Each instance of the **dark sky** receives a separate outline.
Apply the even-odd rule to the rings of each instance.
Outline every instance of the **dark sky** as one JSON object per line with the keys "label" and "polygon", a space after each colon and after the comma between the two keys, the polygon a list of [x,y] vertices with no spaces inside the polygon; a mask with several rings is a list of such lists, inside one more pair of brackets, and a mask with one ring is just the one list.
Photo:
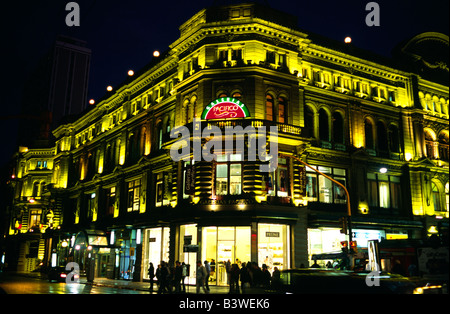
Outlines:
{"label": "dark sky", "polygon": [[[18,113],[23,85],[30,71],[34,68],[41,57],[48,51],[58,34],[63,34],[85,40],[92,53],[89,92],[89,98],[97,99],[104,95],[107,85],[118,85],[124,80],[129,69],[138,70],[150,61],[154,50],[165,51],[179,36],[178,27],[202,8],[217,4],[237,2],[232,0],[174,0],[170,1],[116,0],[79,0],[81,23],[79,27],[68,27],[65,23],[67,0],[15,1],[11,1],[1,3],[0,12],[0,24],[2,57],[0,63],[2,76],[0,106],[2,116]],[[375,1],[380,6],[380,26],[368,27],[365,22],[367,0],[259,0],[274,8],[297,16],[300,28],[338,40],[342,40],[347,36],[351,36],[355,46],[387,56],[397,43],[425,31],[438,31],[448,35],[449,25],[449,0],[410,1],[402,0],[387,0]],[[0,119],[0,126],[6,142],[2,149],[1,165],[7,160],[16,149],[14,137],[16,130],[15,120]]]}

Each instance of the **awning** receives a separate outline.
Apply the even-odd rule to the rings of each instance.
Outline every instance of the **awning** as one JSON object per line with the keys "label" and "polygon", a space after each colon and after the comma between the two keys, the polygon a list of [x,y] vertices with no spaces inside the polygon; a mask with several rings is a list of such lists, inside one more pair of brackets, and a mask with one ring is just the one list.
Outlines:
{"label": "awning", "polygon": [[80,249],[87,248],[88,246],[97,247],[106,247],[108,246],[108,242],[107,237],[105,232],[100,230],[82,230],[76,235],[74,243],[74,248],[78,245]]}

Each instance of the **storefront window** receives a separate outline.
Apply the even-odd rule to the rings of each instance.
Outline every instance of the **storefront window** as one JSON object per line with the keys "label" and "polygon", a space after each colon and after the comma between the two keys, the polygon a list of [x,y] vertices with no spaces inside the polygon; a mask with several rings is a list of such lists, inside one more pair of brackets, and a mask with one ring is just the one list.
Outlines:
{"label": "storefront window", "polygon": [[258,224],[258,264],[260,268],[265,264],[268,268],[270,272],[273,272],[275,266],[280,270],[290,268],[289,235],[289,225],[267,224]]}
{"label": "storefront window", "polygon": [[251,259],[251,231],[250,227],[213,227],[206,227],[202,228],[202,258],[208,260],[211,265],[211,284],[224,285],[228,285],[228,279],[226,271],[226,264],[229,260],[230,264],[237,263],[240,268],[243,262],[248,263]]}
{"label": "storefront window", "polygon": [[187,265],[190,265],[189,277],[185,279],[185,284],[196,284],[196,279],[195,274],[197,258],[197,252],[184,252],[184,240],[186,236],[191,237],[191,244],[194,245],[198,244],[197,233],[197,225],[193,224],[188,225],[180,225],[180,232],[179,259],[180,263],[183,262]]}
{"label": "storefront window", "polygon": [[148,270],[150,262],[152,263],[156,271],[158,265],[163,261],[168,262],[169,260],[169,250],[170,228],[166,227],[162,228],[158,228],[146,229],[144,235],[144,261],[143,266],[144,270],[144,274],[143,278],[148,279]]}

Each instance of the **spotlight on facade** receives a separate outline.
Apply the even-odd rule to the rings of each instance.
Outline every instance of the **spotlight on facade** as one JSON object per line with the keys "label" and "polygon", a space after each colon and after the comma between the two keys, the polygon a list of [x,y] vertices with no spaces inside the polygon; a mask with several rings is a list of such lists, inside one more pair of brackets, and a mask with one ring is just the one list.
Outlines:
{"label": "spotlight on facade", "polygon": [[380,167],[380,171],[379,169],[380,173],[384,173],[382,174],[387,173],[388,169],[386,167],[382,167],[381,169]]}
{"label": "spotlight on facade", "polygon": [[347,44],[351,43],[352,40],[351,37],[347,36],[344,40],[345,43]]}

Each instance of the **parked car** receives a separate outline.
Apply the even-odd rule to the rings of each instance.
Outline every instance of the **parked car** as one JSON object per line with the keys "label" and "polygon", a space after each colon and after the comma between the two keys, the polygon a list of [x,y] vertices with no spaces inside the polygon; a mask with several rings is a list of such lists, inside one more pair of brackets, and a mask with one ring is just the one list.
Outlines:
{"label": "parked car", "polygon": [[[49,282],[55,281],[60,282],[66,282],[67,276],[72,283],[73,282],[77,281],[79,279],[79,275],[75,273],[71,274],[72,270],[68,270],[63,266],[58,266],[56,267],[52,267],[48,272],[48,278]],[[71,279],[69,278],[72,277]]]}
{"label": "parked car", "polygon": [[375,273],[333,270],[323,269],[318,268],[314,269],[290,269],[281,271],[280,278],[280,283],[276,289],[276,293],[296,294],[390,294],[412,294],[417,286],[414,282],[407,278],[397,275],[380,272]]}

